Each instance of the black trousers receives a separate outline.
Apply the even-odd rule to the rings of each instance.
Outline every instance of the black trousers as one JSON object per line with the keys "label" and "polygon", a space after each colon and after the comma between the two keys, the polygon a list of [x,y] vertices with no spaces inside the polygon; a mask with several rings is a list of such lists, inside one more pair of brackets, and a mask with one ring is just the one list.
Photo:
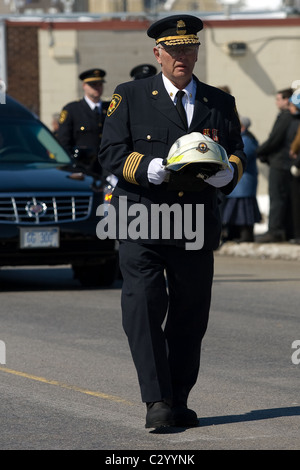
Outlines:
{"label": "black trousers", "polygon": [[174,404],[186,404],[190,391],[196,382],[199,373],[201,343],[207,327],[211,298],[211,291],[213,275],[213,251],[190,251],[170,245],[143,245],[131,242],[120,242],[119,252],[120,260],[120,267],[123,277],[122,299],[121,297],[123,326],[127,336],[132,356],[137,372],[143,402],[166,400],[172,400]]}
{"label": "black trousers", "polygon": [[293,177],[292,182],[292,198],[293,218],[293,222],[294,232],[293,236],[298,239],[300,239],[300,178],[298,177]]}
{"label": "black trousers", "polygon": [[291,203],[291,189],[292,177],[290,170],[286,170],[270,167],[269,178],[269,192],[270,200],[269,223],[269,231],[274,234],[283,234],[288,239],[293,236]]}

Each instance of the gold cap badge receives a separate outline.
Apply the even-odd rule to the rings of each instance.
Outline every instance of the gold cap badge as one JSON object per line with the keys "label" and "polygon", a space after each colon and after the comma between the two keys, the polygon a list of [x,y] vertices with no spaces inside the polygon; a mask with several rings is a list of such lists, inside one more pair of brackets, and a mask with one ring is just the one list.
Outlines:
{"label": "gold cap badge", "polygon": [[180,35],[185,35],[186,33],[186,26],[184,21],[183,20],[179,20],[178,22],[177,20],[177,34]]}

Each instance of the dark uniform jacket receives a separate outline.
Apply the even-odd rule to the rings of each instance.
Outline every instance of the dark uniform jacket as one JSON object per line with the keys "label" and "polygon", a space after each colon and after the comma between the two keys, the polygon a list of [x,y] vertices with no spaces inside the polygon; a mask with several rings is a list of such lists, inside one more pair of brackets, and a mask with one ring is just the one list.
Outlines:
{"label": "dark uniform jacket", "polygon": [[[152,243],[170,243],[182,246],[186,241],[184,234],[181,241],[171,236],[170,239],[151,239],[151,205],[156,204],[178,205],[182,208],[187,204],[191,205],[195,214],[196,205],[204,204],[204,248],[214,249],[218,246],[221,225],[217,199],[217,189],[200,180],[187,182],[178,175],[174,185],[172,177],[170,182],[157,185],[149,183],[147,175],[148,165],[153,158],[166,158],[170,148],[177,139],[186,133],[180,117],[164,86],[161,73],[156,76],[119,85],[115,91],[106,117],[99,158],[101,165],[107,170],[117,176],[119,180],[112,199],[112,204],[116,210],[116,214],[121,216],[118,205],[120,196],[126,196],[128,207],[137,203],[143,204],[148,210],[149,237],[136,240],[137,242]],[[202,83],[195,77],[197,88],[193,119],[187,133],[198,132],[208,135],[224,147],[230,156],[230,161],[234,168],[234,179],[224,190],[227,194],[233,189],[242,175],[246,160],[240,133],[240,123],[236,112],[234,97],[218,89]]]}
{"label": "dark uniform jacket", "polygon": [[277,117],[274,124],[270,134],[268,138],[264,143],[259,146],[257,150],[257,154],[260,160],[264,163],[268,163],[273,168],[289,170],[291,165],[291,161],[289,157],[289,149],[286,145],[286,138],[287,132],[290,126],[293,119],[292,115],[288,109],[280,112]]}
{"label": "dark uniform jacket", "polygon": [[105,119],[109,102],[102,102],[102,112],[97,114],[89,106],[85,99],[72,102],[68,104],[62,109],[59,121],[59,128],[57,138],[69,154],[73,156],[79,151],[82,160],[92,171],[99,172],[99,164],[97,158],[101,140],[104,120]]}

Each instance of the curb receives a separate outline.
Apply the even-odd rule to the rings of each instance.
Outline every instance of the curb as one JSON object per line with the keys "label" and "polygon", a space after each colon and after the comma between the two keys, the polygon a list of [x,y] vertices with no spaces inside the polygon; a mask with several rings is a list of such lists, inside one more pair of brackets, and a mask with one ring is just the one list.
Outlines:
{"label": "curb", "polygon": [[285,260],[300,261],[300,245],[293,245],[289,243],[268,243],[264,244],[256,243],[243,243],[225,242],[215,253],[215,255],[220,256],[232,256],[249,258],[266,259],[278,259]]}

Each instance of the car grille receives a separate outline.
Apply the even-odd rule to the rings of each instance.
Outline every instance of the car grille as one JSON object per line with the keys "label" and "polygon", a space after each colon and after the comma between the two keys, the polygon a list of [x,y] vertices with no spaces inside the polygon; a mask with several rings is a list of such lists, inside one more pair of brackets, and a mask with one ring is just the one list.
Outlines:
{"label": "car grille", "polygon": [[[47,195],[43,194],[27,197],[29,195],[7,196],[0,195],[0,223],[33,224],[48,224],[60,222],[69,222],[82,220],[88,218],[91,210],[92,200],[92,195],[84,195],[80,194],[74,195]],[[31,208],[41,207],[45,209],[40,212],[34,211],[30,214],[28,210],[31,206]]]}

